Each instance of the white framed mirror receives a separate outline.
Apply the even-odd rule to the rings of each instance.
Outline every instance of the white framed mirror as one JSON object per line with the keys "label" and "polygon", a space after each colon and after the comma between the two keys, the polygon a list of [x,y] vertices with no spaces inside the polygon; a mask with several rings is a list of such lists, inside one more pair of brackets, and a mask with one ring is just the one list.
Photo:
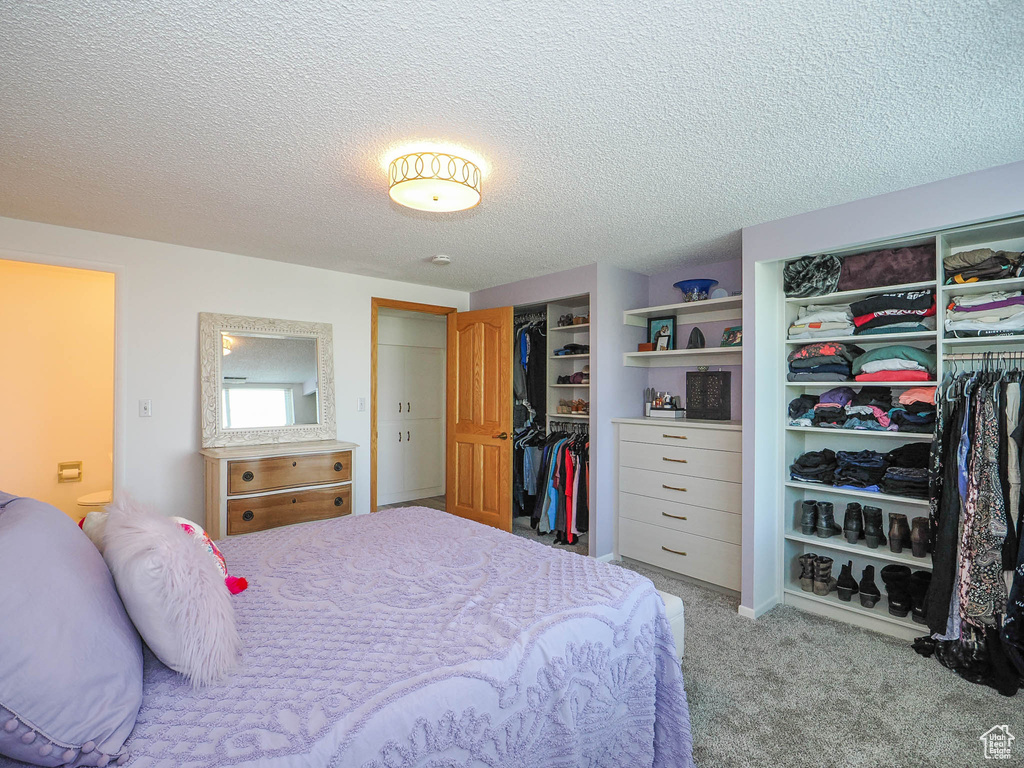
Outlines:
{"label": "white framed mirror", "polygon": [[208,313],[200,313],[200,355],[202,444],[203,448],[336,439],[336,425],[333,362],[333,332],[330,324]]}

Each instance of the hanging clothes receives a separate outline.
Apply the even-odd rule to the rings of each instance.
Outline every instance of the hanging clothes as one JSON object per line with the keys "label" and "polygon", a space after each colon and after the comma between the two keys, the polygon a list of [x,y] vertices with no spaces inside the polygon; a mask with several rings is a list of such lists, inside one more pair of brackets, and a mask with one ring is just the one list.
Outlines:
{"label": "hanging clothes", "polygon": [[589,476],[589,436],[583,428],[575,427],[575,433],[554,432],[549,435],[542,450],[538,478],[538,493],[531,518],[531,524],[541,535],[554,532],[556,544],[574,544],[578,536],[589,531],[589,505],[588,498]]}
{"label": "hanging clothes", "polygon": [[514,395],[513,414],[514,435],[513,454],[513,516],[531,515],[537,492],[536,481],[540,450],[538,446],[543,444],[546,415],[546,313],[515,316],[514,323],[513,356],[513,391]]}

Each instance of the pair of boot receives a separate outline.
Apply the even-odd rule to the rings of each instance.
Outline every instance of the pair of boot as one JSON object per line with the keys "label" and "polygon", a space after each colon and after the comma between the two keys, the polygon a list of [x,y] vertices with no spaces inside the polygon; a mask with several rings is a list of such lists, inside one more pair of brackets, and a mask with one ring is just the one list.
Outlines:
{"label": "pair of boot", "polygon": [[861,606],[872,609],[882,596],[874,580],[874,566],[869,565],[864,568],[859,584],[854,578],[852,572],[853,565],[852,560],[842,567],[840,575],[837,580],[837,589],[839,599],[845,602],[850,602],[854,594],[859,594]]}
{"label": "pair of boot", "polygon": [[925,599],[931,579],[931,572],[920,570],[912,573],[910,567],[899,565],[888,565],[881,570],[881,577],[886,588],[889,614],[902,618],[912,611],[912,621],[925,625]]}
{"label": "pair of boot", "polygon": [[912,525],[908,524],[907,516],[903,514],[889,513],[890,522],[889,539],[891,552],[901,553],[904,548],[911,548],[913,556],[923,558],[929,553],[929,522],[927,517],[919,517],[913,518]]}
{"label": "pair of boot", "polygon": [[834,559],[823,556],[818,556],[812,553],[802,555],[798,558],[801,568],[800,578],[801,590],[809,592],[813,591],[815,595],[824,596],[837,589],[837,580],[831,576]]}
{"label": "pair of boot", "polygon": [[819,502],[812,500],[804,500],[801,506],[801,532],[805,535],[815,534],[821,538],[828,538],[842,533],[843,529],[834,521],[834,505],[830,502]]}
{"label": "pair of boot", "polygon": [[875,549],[880,544],[886,544],[886,538],[882,531],[883,525],[882,511],[879,507],[867,506],[862,507],[857,503],[850,503],[847,508],[843,527],[846,539],[849,543],[854,544],[863,539],[869,548]]}

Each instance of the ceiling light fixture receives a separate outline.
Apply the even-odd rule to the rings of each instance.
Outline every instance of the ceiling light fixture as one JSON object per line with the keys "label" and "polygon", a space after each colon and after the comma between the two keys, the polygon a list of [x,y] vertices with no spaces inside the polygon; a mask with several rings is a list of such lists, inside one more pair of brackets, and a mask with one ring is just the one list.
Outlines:
{"label": "ceiling light fixture", "polygon": [[222,354],[225,356],[230,355],[232,351],[233,341],[231,337],[227,335],[222,335]]}
{"label": "ceiling light fixture", "polygon": [[390,197],[396,202],[412,209],[433,212],[451,212],[469,209],[479,204],[481,197],[482,172],[479,166],[474,162],[451,152],[424,150],[401,155],[391,160],[388,169]]}

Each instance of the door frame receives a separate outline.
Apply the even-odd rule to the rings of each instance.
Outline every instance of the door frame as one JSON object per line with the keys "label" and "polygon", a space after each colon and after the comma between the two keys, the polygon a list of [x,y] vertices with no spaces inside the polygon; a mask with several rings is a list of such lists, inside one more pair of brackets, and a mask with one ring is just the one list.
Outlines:
{"label": "door frame", "polygon": [[[377,434],[378,420],[377,416],[378,366],[378,311],[383,308],[443,316],[447,316],[458,311],[455,307],[442,306],[375,297],[371,297],[371,382],[370,405],[370,513],[377,512],[377,457],[378,441]],[[447,391],[451,384],[446,375],[445,393],[447,401]],[[447,456],[445,463],[447,468]]]}

